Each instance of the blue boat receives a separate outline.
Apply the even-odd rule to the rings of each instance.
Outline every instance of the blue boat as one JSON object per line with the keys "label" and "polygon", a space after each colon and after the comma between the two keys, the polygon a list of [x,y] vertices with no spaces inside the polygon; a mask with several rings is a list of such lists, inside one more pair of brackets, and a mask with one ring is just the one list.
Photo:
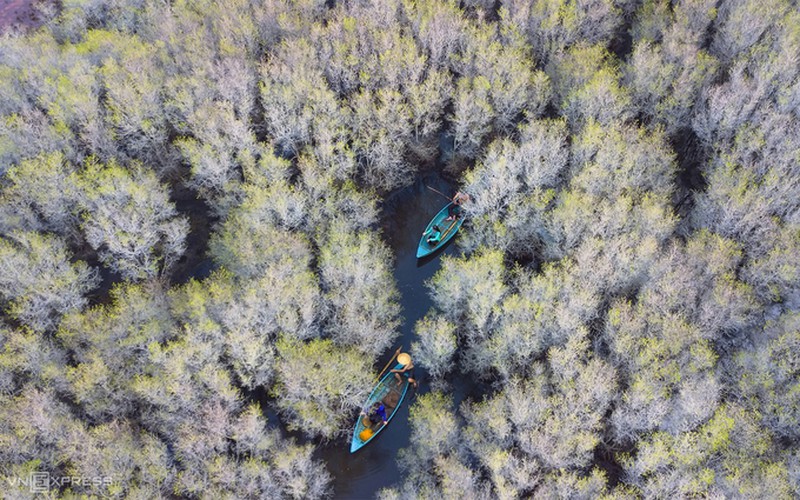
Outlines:
{"label": "blue boat", "polygon": [[[422,258],[429,255],[445,245],[456,233],[463,223],[463,218],[460,214],[461,208],[456,206],[458,210],[456,218],[450,221],[445,220],[449,214],[449,210],[453,203],[451,202],[438,212],[428,225],[420,240],[416,254],[417,258]],[[432,244],[428,243],[427,238],[428,233],[435,224],[440,228],[442,234],[439,242]]]}
{"label": "blue boat", "polygon": [[[386,408],[387,422],[385,425],[380,422],[373,426],[367,426],[364,421],[366,417],[359,415],[355,426],[351,444],[350,453],[354,453],[374,439],[389,423],[399,408],[408,390],[409,382],[407,377],[401,376],[401,381],[399,384],[391,371],[384,376],[373,390],[368,399],[364,407],[365,409],[371,407],[376,402],[382,402]],[[405,365],[398,363],[394,369],[402,369]]]}

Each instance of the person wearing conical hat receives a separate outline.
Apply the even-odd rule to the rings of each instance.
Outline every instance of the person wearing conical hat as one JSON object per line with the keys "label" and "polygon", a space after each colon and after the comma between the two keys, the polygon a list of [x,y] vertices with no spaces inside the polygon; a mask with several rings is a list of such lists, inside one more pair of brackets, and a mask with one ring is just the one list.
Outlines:
{"label": "person wearing conical hat", "polygon": [[403,369],[392,369],[391,372],[395,373],[395,377],[398,383],[402,383],[402,377],[406,377],[411,384],[417,389],[418,384],[414,376],[414,366],[411,357],[408,353],[400,353],[397,357],[397,362],[403,365]]}

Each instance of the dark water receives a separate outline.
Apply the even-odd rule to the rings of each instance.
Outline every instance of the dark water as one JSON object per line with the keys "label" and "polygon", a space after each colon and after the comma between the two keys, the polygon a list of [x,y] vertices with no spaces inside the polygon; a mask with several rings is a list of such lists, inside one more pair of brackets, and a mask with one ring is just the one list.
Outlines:
{"label": "dark water", "polygon": [[209,241],[213,226],[218,220],[207,203],[194,191],[181,186],[173,186],[171,193],[171,199],[175,204],[176,209],[179,214],[188,219],[190,230],[186,240],[186,251],[172,270],[172,284],[184,283],[191,279],[202,280],[208,277],[216,267],[208,254]]}
{"label": "dark water", "polygon": [[[441,255],[456,252],[456,246],[449,245],[427,260],[418,262],[416,258],[416,249],[422,232],[430,220],[447,202],[443,197],[424,187],[430,186],[448,195],[453,193],[452,187],[438,175],[422,179],[412,186],[391,195],[383,205],[381,224],[384,238],[395,254],[395,278],[400,293],[404,319],[396,345],[400,345],[407,351],[414,338],[414,325],[432,306],[424,283],[439,269]],[[371,443],[354,454],[349,454],[349,441],[337,440],[322,448],[321,456],[334,479],[333,484],[335,499],[361,499],[374,498],[380,489],[399,484],[401,477],[396,460],[398,450],[409,445],[409,405],[413,403],[416,395],[411,388],[408,395],[390,423]],[[424,371],[417,367],[416,373],[420,380],[419,393],[427,392],[429,388]],[[377,369],[382,369],[397,347],[380,358]]]}

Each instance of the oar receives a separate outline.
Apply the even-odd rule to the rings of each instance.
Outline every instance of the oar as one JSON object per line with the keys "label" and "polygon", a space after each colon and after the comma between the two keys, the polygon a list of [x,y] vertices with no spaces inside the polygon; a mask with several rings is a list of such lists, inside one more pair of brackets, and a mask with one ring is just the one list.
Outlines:
{"label": "oar", "polygon": [[441,237],[441,240],[444,240],[452,229],[453,229],[458,221],[458,219],[457,218],[452,221],[452,222],[445,232],[443,234]]}
{"label": "oar", "polygon": [[452,201],[452,198],[437,190],[431,187],[426,185],[427,188],[436,193],[446,198],[448,201]]}
{"label": "oar", "polygon": [[397,349],[394,355],[384,368],[379,375],[376,380],[380,380],[380,379],[386,370],[399,354],[402,350],[402,346]]}

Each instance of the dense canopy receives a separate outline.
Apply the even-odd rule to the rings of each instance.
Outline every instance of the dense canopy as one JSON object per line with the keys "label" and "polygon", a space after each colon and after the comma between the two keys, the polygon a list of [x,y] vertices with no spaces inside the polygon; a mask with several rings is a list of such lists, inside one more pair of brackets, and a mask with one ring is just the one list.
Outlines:
{"label": "dense canopy", "polygon": [[[414,327],[412,355],[427,377],[410,409],[410,445],[397,453],[402,478],[373,493],[383,498],[671,498],[688,497],[797,498],[800,494],[800,11],[796,0],[197,0],[68,0],[43,8],[41,27],[5,28],[0,44],[0,479],[9,496],[28,496],[30,473],[112,480],[50,484],[52,494],[144,498],[318,498],[337,494],[317,447],[342,442],[403,322],[392,250],[379,226],[385,199],[428,173],[444,176],[469,195],[467,221],[427,287],[431,309]],[[454,397],[453,383],[472,380],[482,392],[461,401]]]}

